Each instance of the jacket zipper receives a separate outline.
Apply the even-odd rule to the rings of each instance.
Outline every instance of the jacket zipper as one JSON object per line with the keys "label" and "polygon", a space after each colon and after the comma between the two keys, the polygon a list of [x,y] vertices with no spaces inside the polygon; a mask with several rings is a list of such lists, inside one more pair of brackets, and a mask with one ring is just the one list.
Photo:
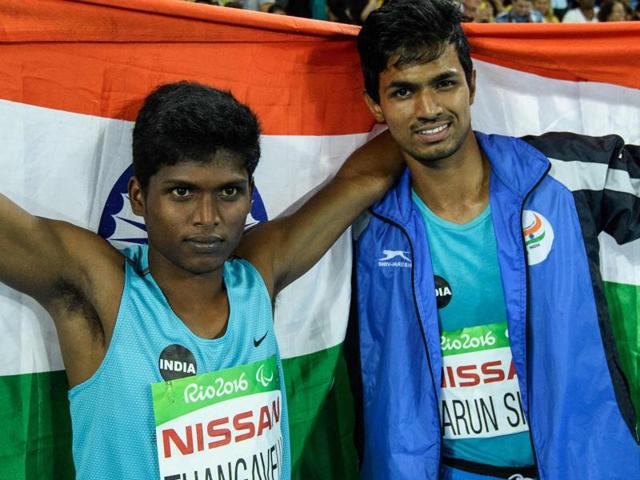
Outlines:
{"label": "jacket zipper", "polygon": [[[529,302],[528,297],[528,281],[527,277],[528,269],[528,260],[523,235],[519,235],[520,241],[520,245],[525,267],[525,291],[527,295],[525,295],[525,342],[524,346],[525,354],[525,358],[529,359],[528,344],[526,334],[529,321],[528,306]],[[529,436],[533,454],[534,466],[537,472],[537,480],[543,480],[538,467],[538,460],[534,441],[532,431],[530,419],[531,405],[531,396],[528,390],[527,392],[527,421],[529,425]],[[522,202],[519,209],[520,224],[522,221],[522,217],[527,199],[531,196],[532,193],[547,175],[551,167],[550,163],[538,180],[531,188],[523,198]],[[527,385],[524,386],[529,390]],[[527,364],[525,364],[525,368],[527,368]]]}

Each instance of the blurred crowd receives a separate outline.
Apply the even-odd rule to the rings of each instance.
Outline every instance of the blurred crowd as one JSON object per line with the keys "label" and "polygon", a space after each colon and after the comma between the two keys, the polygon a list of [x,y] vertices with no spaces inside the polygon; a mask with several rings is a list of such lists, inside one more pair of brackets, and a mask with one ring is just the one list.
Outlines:
{"label": "blurred crowd", "polygon": [[636,0],[577,0],[573,1],[569,0],[510,0],[509,2],[500,0],[462,0],[462,9],[470,21],[479,22],[520,23],[571,23],[606,22],[640,20],[640,2]]}
{"label": "blurred crowd", "polygon": [[[469,22],[526,23],[569,23],[606,22],[640,20],[640,0],[460,0],[460,7]],[[360,25],[372,11],[381,6],[384,0],[184,0],[199,3],[266,12],[276,14],[319,19]]]}

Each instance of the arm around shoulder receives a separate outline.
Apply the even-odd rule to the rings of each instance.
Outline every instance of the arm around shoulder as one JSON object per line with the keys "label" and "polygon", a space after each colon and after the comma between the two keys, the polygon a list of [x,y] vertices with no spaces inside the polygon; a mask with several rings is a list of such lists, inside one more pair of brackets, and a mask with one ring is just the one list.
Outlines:
{"label": "arm around shoulder", "polygon": [[361,213],[384,195],[400,174],[404,166],[402,154],[388,132],[384,132],[351,154],[334,178],[312,197],[295,213],[258,226],[245,235],[237,251],[238,255],[246,258],[253,263],[262,275],[272,296],[302,275],[318,261],[338,238]]}

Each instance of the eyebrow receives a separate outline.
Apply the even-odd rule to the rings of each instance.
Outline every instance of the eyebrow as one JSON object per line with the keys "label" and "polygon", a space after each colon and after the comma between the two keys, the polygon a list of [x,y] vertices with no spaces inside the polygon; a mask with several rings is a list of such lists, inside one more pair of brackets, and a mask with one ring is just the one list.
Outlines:
{"label": "eyebrow", "polygon": [[444,72],[435,76],[435,77],[430,80],[430,83],[434,84],[440,82],[444,80],[448,80],[454,78],[459,78],[460,76],[460,72],[456,70],[450,70],[445,72]]}
{"label": "eyebrow", "polygon": [[[177,178],[170,178],[163,181],[162,184],[163,186],[168,187],[182,186],[192,188],[200,188],[197,183],[189,180]],[[237,177],[220,184],[217,188],[234,187],[241,187],[251,182],[245,178]]]}
{"label": "eyebrow", "polygon": [[176,186],[174,185],[186,186],[191,187],[196,185],[192,182],[184,179],[176,178],[170,178],[162,181],[162,185],[169,186]]}
{"label": "eyebrow", "polygon": [[396,80],[387,85],[386,90],[389,90],[403,88],[412,88],[416,86],[418,84],[415,82],[404,81],[400,80]]}
{"label": "eyebrow", "polygon": [[[428,80],[430,85],[436,84],[444,80],[455,79],[460,78],[460,71],[453,69],[446,71],[441,73]],[[406,80],[395,80],[390,83],[386,88],[386,90],[389,90],[401,88],[414,88],[419,85],[419,82],[414,82]]]}
{"label": "eyebrow", "polygon": [[186,187],[194,187],[195,185],[194,183],[187,180],[185,180],[178,178],[166,178],[168,179],[162,181],[162,185],[167,186],[173,186],[178,185]]}

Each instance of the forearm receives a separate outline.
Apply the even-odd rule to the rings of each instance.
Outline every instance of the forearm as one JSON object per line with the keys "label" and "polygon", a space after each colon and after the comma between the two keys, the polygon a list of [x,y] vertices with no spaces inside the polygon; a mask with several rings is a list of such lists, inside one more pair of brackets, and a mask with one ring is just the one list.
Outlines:
{"label": "forearm", "polygon": [[[356,201],[366,203],[365,208],[381,198],[387,190],[391,187],[402,171],[405,165],[401,152],[388,130],[383,132],[352,153],[336,174],[334,182],[345,181],[347,186],[345,193],[353,196]],[[350,186],[357,189],[354,191],[349,191]]]}
{"label": "forearm", "polygon": [[404,163],[398,149],[389,134],[385,132],[352,154],[334,178],[293,214],[260,226],[246,236],[237,253],[251,260],[261,271],[274,294],[303,274],[320,259],[337,239],[363,211],[384,195],[402,171]]}

